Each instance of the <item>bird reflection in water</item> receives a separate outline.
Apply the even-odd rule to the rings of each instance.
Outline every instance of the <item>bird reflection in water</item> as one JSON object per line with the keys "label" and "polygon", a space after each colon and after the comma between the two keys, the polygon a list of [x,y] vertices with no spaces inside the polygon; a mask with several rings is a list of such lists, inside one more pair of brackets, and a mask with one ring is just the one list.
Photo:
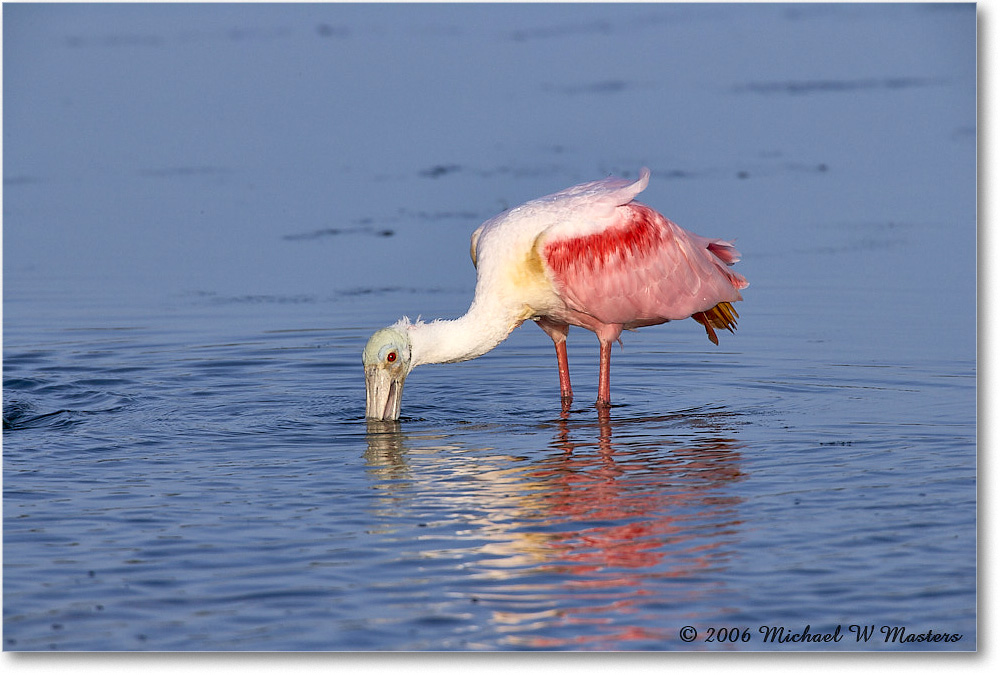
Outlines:
{"label": "bird reflection in water", "polygon": [[409,472],[404,458],[405,444],[398,421],[367,419],[367,449],[365,453],[365,459],[368,463],[371,471],[377,476],[388,479],[397,479],[406,477]]}
{"label": "bird reflection in water", "polygon": [[[487,449],[471,450],[445,435],[409,436],[385,422],[369,422],[367,459],[374,474],[392,494],[382,506],[397,511],[408,501],[403,492],[427,505],[427,490],[434,490],[440,512],[458,520],[470,548],[462,549],[464,575],[475,572],[474,594],[483,609],[489,608],[491,624],[509,646],[539,648],[652,648],[676,639],[677,616],[691,621],[697,609],[725,605],[724,572],[741,525],[739,495],[730,487],[744,478],[738,444],[728,434],[733,413],[715,408],[629,419],[613,417],[613,409],[599,411],[596,419],[573,419],[570,411],[542,427],[553,431],[546,447],[515,457]],[[442,471],[448,473],[450,490],[442,490]],[[454,539],[446,544],[455,554]]]}

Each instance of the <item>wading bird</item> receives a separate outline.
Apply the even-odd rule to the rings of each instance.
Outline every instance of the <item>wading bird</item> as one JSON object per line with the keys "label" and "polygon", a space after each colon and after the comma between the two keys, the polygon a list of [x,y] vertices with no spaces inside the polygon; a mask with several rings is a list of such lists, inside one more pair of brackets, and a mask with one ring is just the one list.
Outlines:
{"label": "wading bird", "polygon": [[479,273],[473,301],[467,313],[459,319],[412,323],[407,317],[371,336],[363,352],[366,383],[366,416],[375,420],[398,420],[405,377],[419,364],[458,362],[475,358],[493,349],[525,320],[534,320],[551,338],[555,344],[561,395],[564,403],[572,400],[566,344],[570,324],[595,332],[601,345],[597,406],[610,406],[610,360],[612,343],[619,340],[622,331],[691,317],[703,325],[710,340],[718,345],[715,329],[734,330],[738,316],[730,303],[743,299],[739,291],[749,283],[728,268],[739,260],[739,254],[730,242],[705,238],[686,231],[634,197],[647,187],[650,174],[644,167],[637,181],[612,178],[585,183],[529,202],[498,215],[481,225],[471,236],[471,257]]}

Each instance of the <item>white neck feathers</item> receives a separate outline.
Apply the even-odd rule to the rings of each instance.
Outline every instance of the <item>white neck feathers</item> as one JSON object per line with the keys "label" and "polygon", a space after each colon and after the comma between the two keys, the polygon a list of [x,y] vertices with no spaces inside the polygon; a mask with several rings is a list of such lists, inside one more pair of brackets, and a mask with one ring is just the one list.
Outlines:
{"label": "white neck feathers", "polygon": [[411,368],[421,364],[458,362],[475,358],[491,350],[503,341],[525,318],[493,303],[484,306],[474,301],[465,315],[453,320],[439,319],[429,323],[419,322],[405,326],[411,342]]}

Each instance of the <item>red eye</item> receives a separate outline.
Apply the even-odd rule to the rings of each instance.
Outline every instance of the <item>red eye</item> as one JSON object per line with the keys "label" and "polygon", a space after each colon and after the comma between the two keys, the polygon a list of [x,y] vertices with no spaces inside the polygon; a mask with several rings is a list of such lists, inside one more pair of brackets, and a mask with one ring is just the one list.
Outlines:
{"label": "red eye", "polygon": [[397,353],[393,351],[394,352],[389,352],[386,357],[386,360],[390,363],[392,363],[396,361],[397,357]]}

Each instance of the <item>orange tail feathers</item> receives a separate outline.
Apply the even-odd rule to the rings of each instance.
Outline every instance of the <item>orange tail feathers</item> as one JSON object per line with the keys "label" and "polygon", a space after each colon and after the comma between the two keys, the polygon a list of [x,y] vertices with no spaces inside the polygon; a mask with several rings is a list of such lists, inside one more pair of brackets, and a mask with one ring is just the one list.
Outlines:
{"label": "orange tail feathers", "polygon": [[734,333],[737,324],[736,320],[740,316],[729,302],[723,302],[706,311],[695,313],[691,317],[700,323],[705,327],[707,335],[711,342],[717,345],[719,344],[718,338],[715,332],[714,328],[725,329]]}

